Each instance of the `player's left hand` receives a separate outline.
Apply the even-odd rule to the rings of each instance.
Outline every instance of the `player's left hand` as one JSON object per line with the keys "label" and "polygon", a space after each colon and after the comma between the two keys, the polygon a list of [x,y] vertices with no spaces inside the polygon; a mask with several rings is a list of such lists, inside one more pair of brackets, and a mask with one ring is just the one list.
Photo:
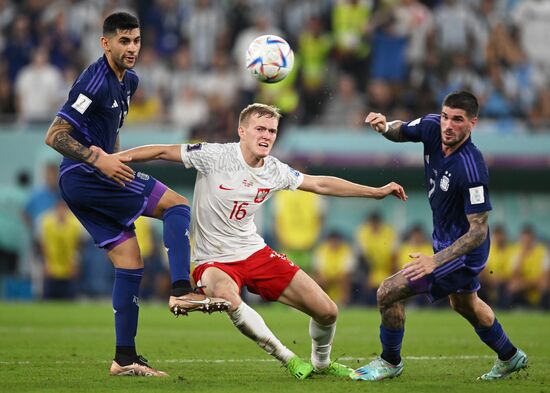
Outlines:
{"label": "player's left hand", "polygon": [[389,195],[393,195],[403,201],[407,201],[408,197],[405,192],[403,187],[397,183],[393,182],[390,183],[380,188],[381,193],[380,198],[376,199],[381,199]]}
{"label": "player's left hand", "polygon": [[408,256],[414,260],[405,265],[401,273],[408,279],[412,281],[417,280],[433,272],[437,266],[433,260],[433,256],[427,256],[420,253],[412,253]]}
{"label": "player's left hand", "polygon": [[134,179],[135,175],[134,171],[127,165],[124,163],[131,161],[131,157],[121,154],[109,154],[99,147],[95,146],[90,146],[91,151],[99,154],[98,158],[94,165],[106,176],[110,179],[118,183],[120,186],[125,187],[125,182],[130,182]]}

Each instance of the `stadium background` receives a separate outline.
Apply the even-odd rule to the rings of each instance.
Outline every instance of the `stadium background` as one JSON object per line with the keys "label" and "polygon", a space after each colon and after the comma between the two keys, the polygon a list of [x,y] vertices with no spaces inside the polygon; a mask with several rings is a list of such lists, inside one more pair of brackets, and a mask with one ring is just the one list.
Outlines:
{"label": "stadium background", "polygon": [[[312,213],[320,219],[313,227],[316,237],[305,247],[285,246],[277,228],[282,219],[276,201],[272,199],[257,225],[270,244],[287,251],[322,281],[323,268],[311,268],[311,256],[320,261],[325,255],[320,248],[329,234],[337,233],[348,246],[352,261],[337,272],[348,287],[341,303],[369,303],[369,278],[374,268],[359,234],[366,219],[375,213],[393,230],[393,235],[379,240],[378,248],[395,251],[382,270],[392,270],[403,237],[413,225],[420,225],[426,234],[431,232],[431,216],[425,195],[421,147],[413,144],[391,144],[361,124],[368,110],[381,111],[391,119],[411,120],[423,114],[437,112],[443,95],[458,88],[470,89],[480,97],[482,110],[472,138],[485,155],[491,174],[492,226],[504,225],[511,243],[519,242],[521,230],[529,224],[544,249],[550,239],[550,87],[550,52],[545,48],[550,34],[550,2],[530,0],[336,1],[326,0],[279,1],[255,0],[229,1],[200,0],[116,1],[16,1],[0,0],[0,250],[1,299],[39,299],[43,292],[44,260],[40,252],[42,215],[55,205],[55,197],[44,188],[46,167],[59,162],[59,156],[43,144],[44,133],[78,73],[101,54],[99,42],[103,17],[113,10],[128,10],[141,16],[143,44],[136,69],[141,82],[120,135],[123,149],[146,143],[177,143],[202,140],[219,142],[236,140],[236,118],[242,106],[254,101],[276,104],[285,113],[274,155],[310,174],[331,174],[378,187],[392,180],[402,183],[410,196],[409,202],[324,198]],[[274,85],[258,85],[244,69],[245,47],[256,36],[268,33],[281,35],[289,41],[296,54],[295,70],[285,81]],[[76,257],[70,258],[77,275],[67,274],[77,285],[77,298],[110,298],[113,268],[84,234]],[[166,274],[158,223],[146,222],[144,240],[152,261],[143,297],[163,300]],[[194,172],[175,165],[156,163],[134,167],[151,174],[192,199]],[[534,301],[523,306],[543,307],[548,305],[547,281]]]}

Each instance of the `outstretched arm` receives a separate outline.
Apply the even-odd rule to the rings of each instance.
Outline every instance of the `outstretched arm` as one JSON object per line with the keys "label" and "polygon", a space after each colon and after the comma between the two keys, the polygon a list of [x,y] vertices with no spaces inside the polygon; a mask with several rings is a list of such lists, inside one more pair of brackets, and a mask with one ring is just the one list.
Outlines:
{"label": "outstretched arm", "polygon": [[466,254],[472,250],[480,246],[486,239],[488,232],[488,212],[481,212],[467,215],[470,226],[467,232],[459,238],[451,245],[432,256],[426,256],[419,253],[414,253],[409,256],[414,260],[405,265],[403,272],[408,279],[415,280],[429,274],[439,266]]}
{"label": "outstretched arm", "polygon": [[129,161],[123,157],[119,157],[104,153],[101,149],[92,147],[88,148],[69,135],[73,129],[72,125],[57,115],[46,133],[45,143],[63,155],[69,158],[86,163],[97,168],[109,178],[122,185],[127,181],[131,181],[134,177],[134,173],[132,169],[123,163]]}
{"label": "outstretched arm", "polygon": [[181,152],[181,144],[175,144],[171,145],[163,144],[159,144],[155,145],[145,145],[123,151],[118,154],[129,157],[134,162],[140,162],[154,160],[162,160],[180,162],[182,161]]}
{"label": "outstretched arm", "polygon": [[405,142],[410,140],[404,135],[402,129],[403,121],[398,120],[387,122],[386,117],[380,113],[370,112],[365,119],[365,123],[369,124],[373,129],[383,135],[385,138],[394,142]]}
{"label": "outstretched arm", "polygon": [[337,177],[304,175],[304,179],[302,183],[298,188],[301,190],[308,191],[323,195],[346,197],[362,197],[378,199],[382,199],[389,195],[393,195],[404,201],[408,198],[402,186],[396,183],[392,182],[382,187],[372,187],[358,184]]}

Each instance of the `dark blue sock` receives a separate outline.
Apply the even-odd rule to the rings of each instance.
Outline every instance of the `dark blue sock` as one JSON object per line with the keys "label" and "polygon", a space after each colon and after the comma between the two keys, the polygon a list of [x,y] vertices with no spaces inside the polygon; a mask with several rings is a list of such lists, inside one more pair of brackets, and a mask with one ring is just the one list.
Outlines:
{"label": "dark blue sock", "polygon": [[475,328],[475,330],[478,335],[483,342],[497,353],[499,359],[503,360],[507,360],[513,356],[517,350],[513,345],[502,328],[496,317],[492,326],[488,328]]}
{"label": "dark blue sock", "polygon": [[115,279],[112,296],[112,302],[115,313],[115,320],[116,342],[117,347],[123,346],[130,347],[135,347],[135,338],[137,331],[139,308],[139,289],[143,273],[143,268],[137,269],[127,269],[115,268]]}
{"label": "dark blue sock", "polygon": [[404,335],[404,329],[395,330],[387,328],[380,324],[380,338],[382,346],[382,352],[381,357],[388,362],[394,365],[398,365],[401,361],[400,353],[403,339]]}
{"label": "dark blue sock", "polygon": [[189,229],[191,214],[189,205],[177,205],[169,208],[164,212],[163,217],[164,228],[163,233],[164,244],[168,251],[168,255],[172,287],[172,296],[179,296],[192,290],[189,282],[190,266],[190,256]]}

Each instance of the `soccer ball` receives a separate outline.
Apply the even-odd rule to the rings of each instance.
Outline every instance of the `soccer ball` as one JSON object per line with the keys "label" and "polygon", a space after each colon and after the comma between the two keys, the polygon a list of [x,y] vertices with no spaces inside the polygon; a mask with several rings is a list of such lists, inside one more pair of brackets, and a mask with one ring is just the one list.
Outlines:
{"label": "soccer ball", "polygon": [[275,35],[264,35],[258,37],[251,42],[246,53],[246,62],[247,68],[252,74],[255,77],[262,82],[267,83],[272,83],[280,81],[286,77],[292,69],[294,62],[294,54],[288,43],[282,38]]}

